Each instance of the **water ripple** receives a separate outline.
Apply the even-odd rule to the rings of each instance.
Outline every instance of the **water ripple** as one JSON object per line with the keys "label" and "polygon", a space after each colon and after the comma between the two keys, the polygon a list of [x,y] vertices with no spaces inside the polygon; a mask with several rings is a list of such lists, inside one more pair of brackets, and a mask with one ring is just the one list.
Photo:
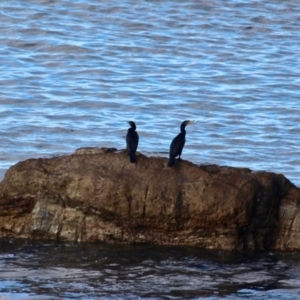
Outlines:
{"label": "water ripple", "polygon": [[211,251],[180,247],[123,246],[64,244],[1,240],[0,262],[1,276],[0,284],[2,300],[7,294],[7,300],[13,295],[15,299],[43,299],[49,295],[49,299],[125,299],[204,299],[239,299],[243,295],[250,299],[279,299],[274,296],[282,295],[283,299],[297,299],[293,294],[299,294],[299,283],[300,279],[299,264],[299,255],[295,253],[277,254],[269,253],[251,254]]}
{"label": "water ripple", "polygon": [[77,148],[87,146],[104,146],[124,148],[128,120],[136,120],[140,137],[139,150],[146,154],[158,153],[166,157],[171,139],[178,133],[180,122],[186,119],[196,119],[195,123],[189,127],[183,157],[194,162],[247,167],[257,170],[261,169],[282,173],[299,186],[299,121],[300,105],[298,100],[299,92],[299,17],[300,9],[295,1],[275,2],[249,2],[241,0],[222,3],[218,0],[213,0],[202,3],[192,0],[181,2],[165,1],[161,3],[153,1],[139,2],[132,1],[95,3],[91,1],[62,2],[45,0],[26,3],[19,1],[2,1],[0,17],[4,25],[0,33],[2,64],[0,69],[2,89],[0,100],[2,155],[0,161],[1,178],[9,166],[25,158],[71,153]]}

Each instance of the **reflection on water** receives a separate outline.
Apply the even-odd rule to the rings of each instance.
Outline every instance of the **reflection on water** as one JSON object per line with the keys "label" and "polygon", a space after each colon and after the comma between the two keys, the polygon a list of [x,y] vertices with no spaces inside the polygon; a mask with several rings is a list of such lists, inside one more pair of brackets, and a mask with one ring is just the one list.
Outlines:
{"label": "reflection on water", "polygon": [[8,240],[1,240],[0,261],[0,271],[1,275],[0,284],[0,299],[47,299],[200,299],[204,297],[210,299],[297,299],[300,295],[300,254],[294,253],[265,253],[247,254],[222,251],[211,251],[180,247],[134,246],[63,244],[57,243]]}

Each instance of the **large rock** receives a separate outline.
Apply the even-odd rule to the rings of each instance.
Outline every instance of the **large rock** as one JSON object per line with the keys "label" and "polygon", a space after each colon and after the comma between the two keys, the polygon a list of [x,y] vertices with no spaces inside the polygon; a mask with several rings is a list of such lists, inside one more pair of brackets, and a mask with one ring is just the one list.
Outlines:
{"label": "large rock", "polygon": [[146,243],[166,245],[184,245],[218,249],[300,249],[300,214],[299,210],[300,190],[282,175],[265,172],[252,172],[248,169],[214,166],[198,166],[186,161],[177,161],[174,168],[166,167],[167,159],[138,155],[138,164],[131,164],[127,155],[114,149],[78,149],[73,155],[50,158],[31,159],[21,162],[10,168],[0,186],[0,236],[36,239],[50,239],[64,241],[121,243]]}

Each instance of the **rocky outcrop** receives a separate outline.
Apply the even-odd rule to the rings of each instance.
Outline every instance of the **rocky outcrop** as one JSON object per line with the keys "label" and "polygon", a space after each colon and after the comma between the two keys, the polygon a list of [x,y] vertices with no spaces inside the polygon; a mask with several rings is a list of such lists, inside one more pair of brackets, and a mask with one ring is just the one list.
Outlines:
{"label": "rocky outcrop", "polygon": [[265,172],[256,172],[246,169],[206,165],[198,166],[186,161],[177,161],[174,168],[167,167],[167,158],[149,157],[139,154],[137,164],[131,164],[127,155],[115,149],[90,149],[78,149],[73,155],[50,158],[30,159],[19,163],[9,169],[0,185],[0,236],[36,239],[47,239],[65,241],[119,243],[146,243],[166,245],[183,245],[217,249],[300,249],[300,214],[299,210],[300,190],[282,175]]}

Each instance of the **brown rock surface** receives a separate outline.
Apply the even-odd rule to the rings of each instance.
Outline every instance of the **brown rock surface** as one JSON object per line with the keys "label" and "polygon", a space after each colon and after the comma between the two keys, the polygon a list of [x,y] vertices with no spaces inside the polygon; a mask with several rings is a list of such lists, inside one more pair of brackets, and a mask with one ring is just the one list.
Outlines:
{"label": "brown rock surface", "polygon": [[247,169],[214,166],[198,166],[186,161],[177,161],[174,168],[167,168],[167,158],[148,157],[139,154],[137,164],[131,164],[127,155],[114,149],[87,148],[78,150],[72,155],[50,158],[30,159],[19,163],[9,169],[0,185],[0,236],[36,239],[51,239],[63,241],[121,243],[146,243],[170,245],[184,245],[218,249],[300,249],[300,205],[300,190],[292,184],[282,175],[265,172],[253,172]]}

